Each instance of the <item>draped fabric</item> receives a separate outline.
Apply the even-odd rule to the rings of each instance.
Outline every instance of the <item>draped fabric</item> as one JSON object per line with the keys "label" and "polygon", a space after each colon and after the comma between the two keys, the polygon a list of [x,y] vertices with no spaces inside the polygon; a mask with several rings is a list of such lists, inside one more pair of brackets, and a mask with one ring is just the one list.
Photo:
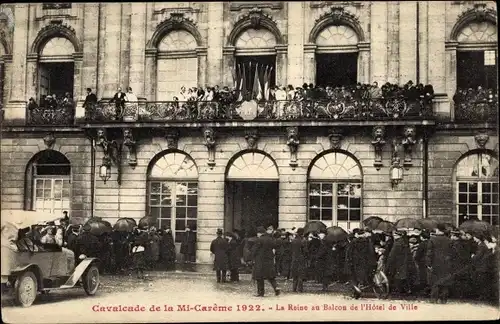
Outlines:
{"label": "draped fabric", "polygon": [[238,101],[245,100],[249,100],[253,99],[259,101],[265,99],[265,100],[269,99],[269,90],[272,84],[271,83],[272,73],[274,73],[274,67],[270,65],[267,65],[251,62],[237,63],[232,72],[234,80],[234,84],[238,92]]}

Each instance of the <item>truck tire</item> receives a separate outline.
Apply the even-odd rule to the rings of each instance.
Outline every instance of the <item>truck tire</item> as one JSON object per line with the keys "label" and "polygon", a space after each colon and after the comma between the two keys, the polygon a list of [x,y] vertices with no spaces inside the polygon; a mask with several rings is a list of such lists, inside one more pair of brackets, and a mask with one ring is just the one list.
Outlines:
{"label": "truck tire", "polygon": [[84,274],[83,279],[83,287],[86,293],[91,296],[95,294],[99,288],[100,282],[99,270],[97,266],[93,263],[86,271]]}
{"label": "truck tire", "polygon": [[27,271],[22,273],[16,278],[14,287],[15,299],[16,304],[23,307],[28,307],[32,305],[35,300],[37,295],[38,285],[36,276],[31,271]]}

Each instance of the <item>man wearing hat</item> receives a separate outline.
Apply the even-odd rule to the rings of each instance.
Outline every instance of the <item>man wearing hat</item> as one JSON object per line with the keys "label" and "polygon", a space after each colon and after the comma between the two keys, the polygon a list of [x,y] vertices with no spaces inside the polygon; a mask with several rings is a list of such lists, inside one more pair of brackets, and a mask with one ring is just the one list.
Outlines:
{"label": "man wearing hat", "polygon": [[268,227],[267,232],[261,225],[257,229],[257,235],[258,237],[253,247],[253,258],[254,262],[253,277],[257,283],[257,297],[263,297],[265,293],[264,284],[264,280],[268,279],[274,290],[276,295],[280,295],[280,290],[277,286],[276,279],[275,280],[276,274],[274,261],[274,257],[276,246],[276,242],[271,235],[273,231],[272,226]]}
{"label": "man wearing hat", "polygon": [[428,273],[426,265],[426,258],[427,248],[430,237],[430,233],[426,230],[422,230],[420,236],[420,240],[414,255],[414,259],[417,267],[418,277],[417,289],[422,296],[427,296],[429,292],[428,285]]}
{"label": "man wearing hat", "polygon": [[388,256],[386,267],[386,273],[389,279],[393,284],[397,292],[409,294],[410,292],[410,286],[412,275],[414,275],[416,271],[412,255],[407,237],[405,231],[395,231],[393,235],[394,239],[394,244]]}
{"label": "man wearing hat", "polygon": [[82,229],[82,233],[78,236],[75,243],[76,246],[75,249],[79,253],[75,255],[75,259],[79,259],[79,256],[83,254],[88,257],[98,257],[100,243],[97,237],[91,233],[90,234],[91,227],[89,224],[85,224]]}
{"label": "man wearing hat", "polygon": [[226,237],[228,241],[228,264],[229,264],[228,268],[230,271],[230,277],[231,282],[239,282],[239,268],[241,264],[240,248],[239,250],[240,245],[236,238],[234,233],[226,232]]}
{"label": "man wearing hat", "polygon": [[322,291],[326,292],[329,285],[332,281],[335,269],[335,259],[336,255],[333,248],[333,242],[327,241],[325,240],[327,233],[326,229],[321,229],[318,235],[320,240],[320,246],[318,250],[317,257],[317,268],[319,282],[323,283],[322,284]]}
{"label": "man wearing hat", "polygon": [[293,292],[303,292],[303,281],[306,276],[307,266],[307,241],[304,237],[304,228],[298,228],[295,236],[291,243],[291,274],[293,281]]}
{"label": "man wearing hat", "polygon": [[370,240],[364,234],[364,230],[358,229],[354,235],[354,239],[349,244],[346,250],[346,273],[351,274],[351,284],[354,290],[352,295],[356,298],[359,298],[361,294],[361,289],[359,286],[368,284],[372,282],[372,275],[376,269],[377,259],[373,245]]}
{"label": "man wearing hat", "polygon": [[446,229],[445,224],[438,224],[435,234],[430,238],[427,249],[426,260],[426,264],[430,272],[431,298],[431,303],[446,303],[448,298],[448,292],[451,281],[450,257],[451,253],[451,242],[449,238],[443,234]]}
{"label": "man wearing hat", "polygon": [[217,229],[216,233],[217,237],[212,241],[210,246],[210,250],[214,255],[214,269],[216,272],[217,283],[226,282],[226,272],[229,266],[228,252],[229,248],[229,244],[226,239],[223,238],[222,235],[223,234],[222,229]]}
{"label": "man wearing hat", "polygon": [[492,295],[492,287],[493,285],[495,290],[499,287],[494,285],[495,277],[499,273],[492,273],[491,269],[494,269],[497,262],[494,252],[488,248],[488,241],[486,236],[482,233],[475,233],[472,238],[477,245],[477,248],[471,260],[473,266],[473,270],[471,275],[473,284],[477,289],[474,293],[478,295],[481,300],[488,300]]}

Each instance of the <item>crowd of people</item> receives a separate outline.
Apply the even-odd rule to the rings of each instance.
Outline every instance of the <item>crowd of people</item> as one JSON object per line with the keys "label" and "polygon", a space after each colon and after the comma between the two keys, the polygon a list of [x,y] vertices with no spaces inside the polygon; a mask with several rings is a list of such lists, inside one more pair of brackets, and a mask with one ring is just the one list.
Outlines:
{"label": "crowd of people", "polygon": [[60,108],[65,108],[74,109],[75,104],[71,94],[67,92],[62,96],[58,96],[55,94],[42,96],[39,105],[33,97],[29,98],[28,105],[27,107],[30,112],[39,108],[54,110]]}
{"label": "crowd of people", "polygon": [[481,86],[476,87],[478,88],[468,88],[466,89],[462,88],[458,88],[453,98],[454,103],[458,106],[464,103],[490,103],[488,104],[498,103],[498,92],[492,88],[486,89]]}

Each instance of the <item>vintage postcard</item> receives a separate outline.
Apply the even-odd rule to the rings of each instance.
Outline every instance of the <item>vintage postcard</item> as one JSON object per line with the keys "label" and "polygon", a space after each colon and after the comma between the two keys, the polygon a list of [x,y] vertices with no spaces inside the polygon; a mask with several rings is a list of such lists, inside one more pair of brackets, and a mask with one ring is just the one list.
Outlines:
{"label": "vintage postcard", "polygon": [[7,323],[96,323],[179,322],[492,320],[499,318],[499,186],[497,5],[492,1],[260,1],[194,2],[23,2],[0,4],[1,250],[2,320]]}

